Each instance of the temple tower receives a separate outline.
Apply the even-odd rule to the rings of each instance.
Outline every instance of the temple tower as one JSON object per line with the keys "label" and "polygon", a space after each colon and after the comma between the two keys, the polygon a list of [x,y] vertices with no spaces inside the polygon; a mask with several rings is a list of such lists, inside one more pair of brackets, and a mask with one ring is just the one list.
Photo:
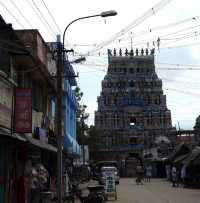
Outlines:
{"label": "temple tower", "polygon": [[150,50],[146,49],[125,51],[123,55],[121,48],[118,53],[114,48],[113,52],[108,49],[108,66],[107,73],[102,82],[102,90],[97,100],[98,104],[98,108],[95,114],[95,127],[101,131],[101,145],[100,149],[101,153],[98,153],[99,159],[111,159],[122,158],[131,152],[140,152],[145,148],[149,148],[154,146],[156,137],[161,136],[168,136],[171,129],[172,129],[171,118],[171,113],[166,104],[166,97],[163,93],[162,86],[162,80],[159,79],[155,71],[154,58],[154,49]]}

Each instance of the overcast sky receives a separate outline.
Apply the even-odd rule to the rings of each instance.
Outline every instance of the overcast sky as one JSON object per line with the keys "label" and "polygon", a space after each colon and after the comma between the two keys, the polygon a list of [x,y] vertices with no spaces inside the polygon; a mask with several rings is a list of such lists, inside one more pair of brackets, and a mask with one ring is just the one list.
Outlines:
{"label": "overcast sky", "polygon": [[[171,111],[173,124],[177,126],[178,121],[182,129],[192,129],[196,118],[200,112],[200,94],[199,90],[200,86],[200,70],[193,70],[200,68],[200,40],[199,36],[200,30],[200,21],[199,16],[200,0],[172,0],[157,12],[149,12],[149,17],[142,21],[141,16],[149,10],[151,11],[157,3],[162,1],[156,0],[142,0],[138,1],[132,0],[126,0],[122,1],[116,0],[79,0],[67,1],[61,0],[57,1],[49,0],[0,0],[0,13],[7,23],[12,23],[15,29],[27,29],[34,28],[38,29],[45,41],[55,41],[55,34],[61,34],[69,22],[79,17],[101,13],[102,11],[111,10],[116,10],[119,15],[105,19],[99,18],[86,19],[75,23],[69,27],[66,34],[67,48],[73,48],[78,54],[78,58],[81,53],[87,53],[91,50],[95,49],[96,45],[107,40],[116,33],[121,33],[121,36],[101,49],[96,52],[90,52],[90,56],[87,56],[85,64],[74,66],[75,70],[79,72],[79,76],[78,83],[84,94],[83,102],[88,106],[88,112],[90,113],[89,124],[93,123],[94,117],[94,112],[97,108],[96,100],[101,90],[101,81],[106,73],[107,63],[106,49],[115,47],[124,49],[126,46],[130,50],[132,38],[134,48],[140,48],[153,47],[153,42],[160,38],[160,49],[156,46],[156,69],[159,76],[163,81],[163,88],[164,92],[167,96],[167,106]],[[122,35],[123,30],[129,25],[135,22],[139,22],[137,26]],[[49,28],[42,16],[39,19],[38,9],[40,10],[51,28]],[[45,6],[49,9],[57,24],[54,23]],[[18,12],[18,8],[25,17],[25,18]],[[166,70],[167,68],[172,69],[180,69],[178,70]],[[168,0],[162,0],[163,4]]]}

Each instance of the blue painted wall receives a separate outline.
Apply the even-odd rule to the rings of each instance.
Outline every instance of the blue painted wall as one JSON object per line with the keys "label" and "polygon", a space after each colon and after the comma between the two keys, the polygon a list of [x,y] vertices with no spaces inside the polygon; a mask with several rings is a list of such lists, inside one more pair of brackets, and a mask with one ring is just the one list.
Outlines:
{"label": "blue painted wall", "polygon": [[[74,90],[72,90],[72,83],[70,83],[70,81],[66,79],[64,79],[64,91],[63,102],[63,106],[64,126],[64,148],[69,150],[72,154],[79,155],[80,155],[81,152],[80,147],[77,142],[76,139],[76,118],[77,102],[75,96]],[[70,68],[66,63],[66,67],[68,70],[72,68],[72,66],[70,66]]]}

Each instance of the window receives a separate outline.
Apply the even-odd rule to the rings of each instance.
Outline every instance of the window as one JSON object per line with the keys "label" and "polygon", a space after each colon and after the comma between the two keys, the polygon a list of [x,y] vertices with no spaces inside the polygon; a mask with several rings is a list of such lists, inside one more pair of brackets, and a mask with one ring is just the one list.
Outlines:
{"label": "window", "polygon": [[132,126],[134,126],[136,123],[136,118],[134,117],[130,117],[130,123],[128,123]]}
{"label": "window", "polygon": [[9,75],[10,73],[10,58],[9,53],[1,49],[0,50],[0,70],[5,72],[5,73]]}
{"label": "window", "polygon": [[136,145],[137,143],[137,137],[132,137],[129,139],[129,143],[132,145]]}
{"label": "window", "polygon": [[43,108],[43,104],[44,98],[42,88],[37,82],[33,82],[32,95],[33,105],[33,109],[39,112],[42,112]]}
{"label": "window", "polygon": [[132,67],[131,69],[130,67],[129,72],[132,73],[134,72]]}
{"label": "window", "polygon": [[134,82],[131,80],[129,83],[130,88],[131,87],[134,87]]}

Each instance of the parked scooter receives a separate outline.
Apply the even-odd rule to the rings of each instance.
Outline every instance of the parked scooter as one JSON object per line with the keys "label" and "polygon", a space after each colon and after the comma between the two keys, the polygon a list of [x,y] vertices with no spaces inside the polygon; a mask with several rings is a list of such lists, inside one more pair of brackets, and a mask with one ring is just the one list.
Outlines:
{"label": "parked scooter", "polygon": [[89,192],[88,196],[85,196],[85,197],[80,194],[78,196],[81,202],[82,203],[104,203],[106,202],[106,198],[104,190],[104,186],[100,185],[97,185],[93,186],[89,186],[87,187],[89,191]]}

